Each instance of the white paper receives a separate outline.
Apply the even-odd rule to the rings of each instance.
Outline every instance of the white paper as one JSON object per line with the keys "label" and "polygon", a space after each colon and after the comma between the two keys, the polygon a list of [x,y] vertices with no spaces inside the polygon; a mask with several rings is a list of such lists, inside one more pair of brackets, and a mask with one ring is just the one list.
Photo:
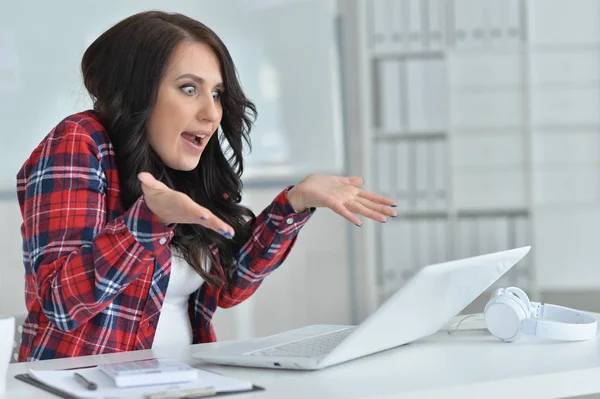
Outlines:
{"label": "white paper", "polygon": [[[194,382],[126,388],[117,388],[112,379],[105,374],[96,367],[71,370],[65,370],[47,371],[30,369],[29,373],[33,377],[49,386],[62,390],[70,394],[84,398],[98,399],[102,398],[107,399],[112,398],[143,399],[145,395],[172,390],[175,391],[209,387],[213,387],[219,392],[249,391],[253,388],[250,382],[231,378],[203,370],[198,370],[198,379]],[[75,371],[98,385],[98,389],[94,391],[89,391],[77,382],[74,377]]]}

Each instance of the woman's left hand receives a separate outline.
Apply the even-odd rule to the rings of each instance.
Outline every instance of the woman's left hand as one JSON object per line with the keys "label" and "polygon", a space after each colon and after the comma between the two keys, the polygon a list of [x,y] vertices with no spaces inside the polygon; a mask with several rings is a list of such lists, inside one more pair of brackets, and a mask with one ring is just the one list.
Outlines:
{"label": "woman's left hand", "polygon": [[311,174],[291,189],[288,193],[288,201],[298,213],[312,207],[324,207],[329,208],[356,225],[361,226],[361,220],[353,214],[361,215],[380,222],[388,221],[386,216],[393,217],[397,216],[397,212],[392,209],[395,205],[395,201],[380,195],[360,189],[363,184],[363,179],[359,177],[342,177],[333,175]]}

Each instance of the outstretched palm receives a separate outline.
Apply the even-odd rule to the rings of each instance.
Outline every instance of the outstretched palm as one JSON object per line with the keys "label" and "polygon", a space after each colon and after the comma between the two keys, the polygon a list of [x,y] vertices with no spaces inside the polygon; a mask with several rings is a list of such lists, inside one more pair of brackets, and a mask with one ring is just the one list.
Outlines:
{"label": "outstretched palm", "polygon": [[386,216],[396,217],[397,213],[389,207],[395,206],[396,201],[360,188],[363,184],[363,179],[359,177],[345,177],[321,174],[311,174],[294,187],[288,194],[289,201],[296,210],[301,210],[312,207],[324,207],[332,210],[356,225],[361,225],[360,219],[355,214],[361,215],[383,223],[387,220]]}
{"label": "outstretched palm", "polygon": [[141,182],[146,203],[149,208],[160,221],[166,224],[176,223],[197,224],[216,231],[228,238],[232,238],[235,233],[234,229],[216,216],[208,209],[199,205],[185,194],[171,189],[161,182],[157,180],[148,172],[142,172],[138,176]]}

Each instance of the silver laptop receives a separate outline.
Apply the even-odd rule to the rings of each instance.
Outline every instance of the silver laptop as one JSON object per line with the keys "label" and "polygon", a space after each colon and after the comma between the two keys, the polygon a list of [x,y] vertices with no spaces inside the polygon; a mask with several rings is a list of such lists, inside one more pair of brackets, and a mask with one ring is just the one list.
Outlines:
{"label": "silver laptop", "polygon": [[426,266],[416,274],[359,326],[329,325],[313,325],[262,338],[242,342],[219,348],[201,348],[191,355],[195,358],[218,364],[253,367],[312,370],[320,369],[403,345],[436,333],[509,270],[529,252],[530,246]]}

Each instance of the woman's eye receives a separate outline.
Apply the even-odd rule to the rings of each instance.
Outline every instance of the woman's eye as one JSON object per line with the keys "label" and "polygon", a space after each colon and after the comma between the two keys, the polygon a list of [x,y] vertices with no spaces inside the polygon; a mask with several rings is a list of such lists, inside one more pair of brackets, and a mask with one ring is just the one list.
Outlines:
{"label": "woman's eye", "polygon": [[222,93],[221,91],[217,90],[216,90],[212,92],[212,95],[213,99],[219,99],[221,97]]}
{"label": "woman's eye", "polygon": [[185,93],[189,95],[195,95],[196,93],[196,88],[192,85],[185,85],[181,87],[181,90]]}

